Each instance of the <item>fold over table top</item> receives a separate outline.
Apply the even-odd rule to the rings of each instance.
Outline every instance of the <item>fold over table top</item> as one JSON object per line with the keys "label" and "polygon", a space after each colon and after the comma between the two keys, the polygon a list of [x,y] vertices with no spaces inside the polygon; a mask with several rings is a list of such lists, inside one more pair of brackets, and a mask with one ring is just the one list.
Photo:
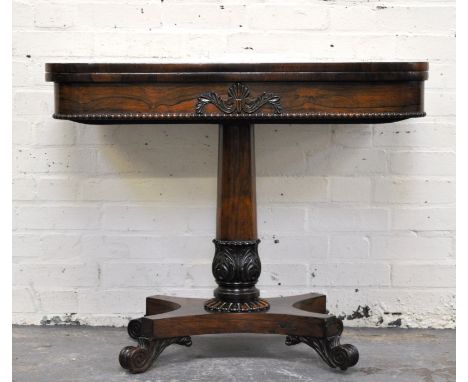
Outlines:
{"label": "fold over table top", "polygon": [[60,63],[46,64],[46,80],[55,82],[55,118],[72,120],[87,123],[164,123],[223,122],[229,120],[248,120],[252,122],[299,123],[315,123],[332,122],[336,123],[389,122],[414,117],[424,116],[424,83],[428,75],[428,64],[424,62],[400,63],[275,63],[253,64],[112,64]]}

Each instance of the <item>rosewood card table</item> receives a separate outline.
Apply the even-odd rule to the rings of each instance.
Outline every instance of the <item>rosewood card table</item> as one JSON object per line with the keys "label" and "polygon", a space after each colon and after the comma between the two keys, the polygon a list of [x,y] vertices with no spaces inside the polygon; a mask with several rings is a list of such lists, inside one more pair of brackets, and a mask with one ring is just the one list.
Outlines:
{"label": "rosewood card table", "polygon": [[312,293],[294,297],[262,299],[255,285],[262,271],[258,251],[255,176],[254,123],[386,123],[424,115],[424,82],[427,78],[428,63],[297,63],[257,64],[46,64],[46,80],[55,82],[55,118],[90,124],[173,123],[218,123],[219,129],[217,223],[212,273],[218,285],[211,300],[152,296],[146,299],[146,316],[129,321],[128,334],[137,341],[137,345],[123,348],[119,356],[120,366],[134,373],[146,371],[168,344],[191,346],[191,335],[227,333],[263,333],[286,335],[286,345],[304,343],[312,347],[330,367],[345,370],[358,362],[359,354],[353,345],[339,343],[343,328],[342,321],[327,312],[325,295]]}

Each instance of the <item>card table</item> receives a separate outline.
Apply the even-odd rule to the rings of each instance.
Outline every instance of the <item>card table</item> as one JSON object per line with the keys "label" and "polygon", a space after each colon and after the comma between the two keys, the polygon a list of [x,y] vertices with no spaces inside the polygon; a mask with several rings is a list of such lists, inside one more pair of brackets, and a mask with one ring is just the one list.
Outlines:
{"label": "card table", "polygon": [[315,350],[328,366],[344,370],[355,365],[360,357],[354,345],[339,343],[343,327],[342,320],[327,312],[325,295],[313,293],[298,296],[262,299],[256,285],[261,269],[258,247],[255,174],[254,124],[268,123],[309,124],[387,123],[424,116],[424,82],[428,76],[428,64],[424,62],[356,62],[352,63],[166,64],[142,64],[54,63],[46,64],[46,80],[54,82],[55,108],[54,118],[89,124],[128,124],[215,123],[219,125],[216,232],[212,272],[218,286],[212,299],[180,298],[156,295],[146,298],[146,316],[130,320],[128,333],[138,344],[121,349],[119,356],[121,366],[133,373],[145,372],[169,344],[190,346],[194,335],[226,333],[260,333],[286,335],[286,345],[305,343]]}

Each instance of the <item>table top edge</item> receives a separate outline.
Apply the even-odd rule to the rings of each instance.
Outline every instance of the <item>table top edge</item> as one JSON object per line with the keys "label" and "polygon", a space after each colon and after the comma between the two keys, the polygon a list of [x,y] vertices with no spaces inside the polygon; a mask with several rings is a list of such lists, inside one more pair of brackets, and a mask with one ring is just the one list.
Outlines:
{"label": "table top edge", "polygon": [[291,73],[300,72],[305,73],[309,72],[314,73],[342,72],[349,73],[376,72],[424,72],[428,70],[428,62],[420,61],[416,62],[359,62],[323,63],[290,62],[288,63],[45,63],[45,69],[47,73],[125,73],[129,74],[138,73],[195,73],[224,72],[241,73],[245,72],[264,73],[287,72]]}

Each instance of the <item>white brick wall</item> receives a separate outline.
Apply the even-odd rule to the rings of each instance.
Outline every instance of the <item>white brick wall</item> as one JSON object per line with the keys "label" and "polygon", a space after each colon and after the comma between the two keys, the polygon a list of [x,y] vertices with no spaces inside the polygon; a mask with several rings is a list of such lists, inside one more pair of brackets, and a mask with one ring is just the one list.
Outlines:
{"label": "white brick wall", "polygon": [[264,297],[316,291],[328,293],[329,310],[345,318],[347,325],[430,327],[454,327],[454,273],[455,53],[455,2],[450,0],[355,0],[351,1],[205,0],[191,1],[107,0],[14,0],[13,36],[14,76],[13,142],[14,180],[14,323],[23,323],[70,322],[119,325],[144,313],[144,297],[157,293],[210,298],[214,284],[210,271],[215,223],[217,127],[213,125],[113,126],[90,126],[52,120],[53,87],[44,81],[44,62],[212,62],[430,60],[430,77],[426,87],[426,118],[381,125],[259,125],[256,129],[260,247],[264,268],[259,284]]}

